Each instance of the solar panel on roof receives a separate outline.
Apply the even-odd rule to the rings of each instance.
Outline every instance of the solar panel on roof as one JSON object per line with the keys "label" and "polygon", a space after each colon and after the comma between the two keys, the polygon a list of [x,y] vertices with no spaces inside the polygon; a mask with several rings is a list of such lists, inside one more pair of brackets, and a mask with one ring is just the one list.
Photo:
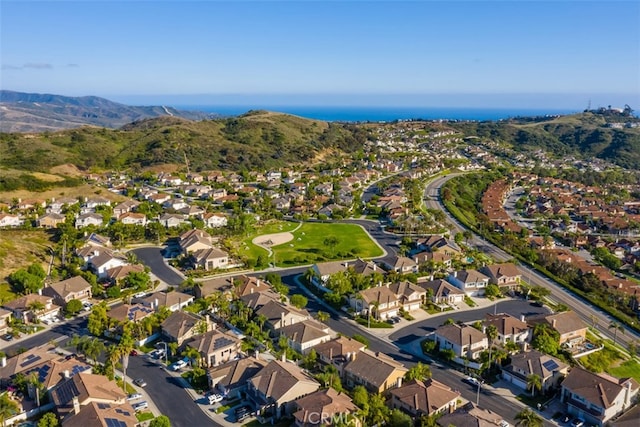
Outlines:
{"label": "solar panel on roof", "polygon": [[105,418],[105,421],[107,425],[107,427],[127,427],[125,422],[122,421],[114,418]]}
{"label": "solar panel on roof", "polygon": [[25,358],[25,359],[20,365],[20,367],[25,367],[30,365],[41,359],[41,357],[39,356],[30,355],[30,356]]}
{"label": "solar panel on roof", "polygon": [[119,408],[118,407],[115,411],[115,412],[120,413],[126,416],[130,416],[130,412],[123,410]]}
{"label": "solar panel on roof", "polygon": [[552,371],[558,368],[560,366],[553,360],[549,360],[545,362],[544,361],[543,365],[547,370]]}
{"label": "solar panel on roof", "polygon": [[98,408],[101,409],[109,409],[110,407],[110,405],[106,403],[97,403]]}

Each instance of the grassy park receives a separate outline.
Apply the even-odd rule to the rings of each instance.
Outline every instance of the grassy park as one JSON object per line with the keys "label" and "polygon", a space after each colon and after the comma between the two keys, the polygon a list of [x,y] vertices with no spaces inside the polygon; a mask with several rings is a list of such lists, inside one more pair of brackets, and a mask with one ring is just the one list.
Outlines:
{"label": "grassy park", "polygon": [[259,229],[244,241],[240,250],[240,254],[249,258],[257,259],[260,255],[265,260],[268,256],[267,250],[252,243],[254,237],[276,233],[292,232],[293,240],[269,247],[274,253],[268,261],[273,262],[275,256],[275,264],[282,267],[334,260],[356,258],[371,258],[383,255],[383,251],[368,235],[360,226],[354,224],[334,223],[307,223],[277,222],[268,225]]}

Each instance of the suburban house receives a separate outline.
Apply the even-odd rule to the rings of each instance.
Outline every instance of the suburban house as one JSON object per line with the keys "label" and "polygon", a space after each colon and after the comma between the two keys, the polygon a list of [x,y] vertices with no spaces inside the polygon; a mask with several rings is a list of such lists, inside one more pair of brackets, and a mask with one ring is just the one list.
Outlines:
{"label": "suburban house", "polygon": [[262,292],[250,293],[240,297],[240,299],[246,306],[254,311],[258,310],[268,303],[273,301],[274,302],[283,302],[283,297],[282,295],[271,290]]}
{"label": "suburban house", "polygon": [[45,286],[42,290],[43,295],[52,297],[54,303],[64,307],[70,301],[74,299],[78,300],[82,302],[88,301],[91,297],[91,285],[81,276],[76,276],[71,278]]}
{"label": "suburban house", "polygon": [[150,308],[144,306],[140,304],[123,304],[121,305],[112,307],[107,313],[107,317],[112,319],[119,323],[127,322],[128,321],[137,322],[148,316],[152,315],[155,311]]}
{"label": "suburban house", "polygon": [[546,393],[549,389],[557,387],[559,383],[568,373],[569,365],[552,356],[547,355],[536,350],[511,355],[511,363],[502,369],[502,378],[522,389],[527,391],[527,383],[530,375],[537,375],[541,380],[541,392]]}
{"label": "suburban house", "polygon": [[113,405],[126,405],[131,414],[136,413],[126,401],[126,395],[115,381],[110,380],[104,376],[87,373],[80,373],[69,378],[61,383],[50,392],[51,399],[59,416],[63,421],[64,426],[66,418],[78,415],[81,411],[81,407],[94,403]]}
{"label": "suburban house", "polygon": [[126,225],[135,225],[146,226],[148,221],[145,215],[141,213],[127,212],[118,217],[118,221]]}
{"label": "suburban house", "polygon": [[579,367],[573,367],[561,385],[561,401],[566,404],[568,413],[589,423],[599,426],[604,426],[607,422],[627,409],[635,402],[640,387],[634,379],[630,378],[619,379],[603,374],[596,374]]}
{"label": "suburban house", "polygon": [[4,389],[12,383],[12,379],[18,374],[24,374],[30,370],[36,369],[43,364],[60,357],[60,356],[48,350],[48,343],[41,346],[29,349],[23,353],[19,353],[14,356],[7,359],[6,354],[0,361],[0,386]]}
{"label": "suburban house", "polygon": [[50,212],[52,213],[47,213],[39,217],[36,221],[36,226],[43,228],[56,228],[60,224],[65,222],[66,218],[64,215],[56,213]]}
{"label": "suburban house", "polygon": [[164,320],[161,325],[162,334],[169,342],[177,342],[180,347],[184,341],[199,333],[200,328],[204,329],[204,320],[192,313],[181,311],[175,311]]}
{"label": "suburban house", "polygon": [[24,220],[21,216],[17,215],[8,214],[0,213],[0,228],[10,228],[22,226],[24,224]]}
{"label": "suburban house", "polygon": [[446,254],[450,257],[459,257],[463,252],[459,245],[452,240],[440,235],[433,235],[416,241],[415,245],[418,250],[428,250],[429,252]]}
{"label": "suburban house", "polygon": [[234,288],[234,283],[232,277],[218,277],[210,279],[201,282],[197,282],[193,289],[194,294],[195,298],[204,298],[215,293],[219,292],[226,295],[231,299],[232,292]]}
{"label": "suburban house", "polygon": [[214,247],[210,247],[205,249],[199,249],[192,254],[193,265],[197,268],[201,268],[205,270],[224,269],[232,267],[229,262],[229,255],[220,249]]}
{"label": "suburban house", "polygon": [[474,270],[462,270],[460,271],[455,271],[447,277],[447,281],[463,291],[470,296],[479,296],[484,295],[484,291],[489,282],[489,278],[478,271]]}
{"label": "suburban house", "polygon": [[6,310],[2,308],[0,308],[0,334],[4,335],[5,334],[6,334],[9,329],[10,328],[9,323],[11,319],[11,311]]}
{"label": "suburban house", "polygon": [[441,264],[447,268],[451,266],[453,258],[449,254],[442,252],[435,252],[423,251],[425,252],[420,252],[413,255],[412,256],[417,265],[429,264],[431,263],[435,265]]}
{"label": "suburban house", "polygon": [[483,323],[485,327],[491,325],[495,326],[498,334],[497,339],[503,345],[510,341],[521,344],[530,340],[532,335],[531,329],[529,327],[524,321],[516,318],[506,313],[500,313],[495,315],[491,314],[486,314],[485,319]]}
{"label": "suburban house", "polygon": [[201,334],[197,335],[185,341],[184,343],[198,351],[205,366],[216,366],[238,357],[241,352],[241,341],[238,337],[215,330],[211,330]]}
{"label": "suburban house", "polygon": [[312,393],[321,388],[319,383],[295,364],[278,360],[273,360],[248,381],[247,397],[256,407],[261,418],[266,419],[276,420],[285,415],[291,415],[295,410],[294,400]]}
{"label": "suburban house", "polygon": [[426,291],[422,288],[408,281],[399,281],[401,282],[390,283],[389,288],[398,298],[401,306],[403,310],[408,312],[420,309],[426,296]]}
{"label": "suburban house", "polygon": [[353,308],[355,313],[361,315],[366,316],[370,315],[379,321],[398,316],[401,307],[401,303],[398,297],[388,286],[382,285],[363,290],[349,297],[349,305]]}
{"label": "suburban house", "polygon": [[417,285],[426,290],[426,299],[430,299],[431,302],[438,305],[455,305],[463,302],[466,295],[464,292],[450,283],[443,279],[438,279],[434,280],[424,281],[418,280]]}
{"label": "suburban house", "polygon": [[144,272],[145,268],[140,264],[133,264],[135,265],[126,264],[107,269],[105,273],[104,278],[113,284],[121,284],[124,279],[132,272],[139,273]]}
{"label": "suburban house", "polygon": [[391,397],[390,406],[395,409],[399,409],[413,417],[430,416],[436,414],[442,414],[452,412],[457,408],[457,401],[460,397],[460,393],[433,379],[427,379],[425,380],[412,380],[393,390],[389,393]]}
{"label": "suburban house", "polygon": [[167,307],[170,311],[174,312],[183,308],[190,304],[194,301],[195,296],[176,291],[170,292],[157,292],[145,297],[137,299],[138,302],[157,311],[161,307]]}
{"label": "suburban house", "polygon": [[[293,415],[295,421],[293,425],[296,427],[316,427],[336,424],[337,421],[342,421],[344,425],[349,425],[355,427],[360,427],[362,423],[353,415],[360,410],[346,393],[338,392],[332,388],[320,390],[300,398],[295,401],[295,407]],[[354,420],[352,421],[347,424],[347,420]]]}
{"label": "suburban house", "polygon": [[240,398],[242,394],[247,390],[248,380],[258,374],[268,363],[255,357],[248,357],[229,361],[219,365],[208,368],[207,373],[208,382],[211,389],[217,389],[225,396],[230,399],[236,397]]}
{"label": "suburban house", "polygon": [[46,321],[54,319],[60,314],[61,306],[53,303],[53,297],[36,294],[29,294],[7,302],[1,305],[11,312],[13,317],[26,323],[38,321]]}
{"label": "suburban house", "polygon": [[226,226],[228,221],[226,216],[222,214],[218,213],[206,213],[201,216],[201,218],[205,223],[208,228],[217,228]]}
{"label": "suburban house", "polygon": [[390,357],[380,352],[374,352],[365,349],[353,354],[343,369],[344,379],[348,387],[354,387],[358,385],[363,385],[370,393],[382,393],[389,389],[397,387],[401,385],[402,379],[408,370],[400,363],[394,360]]}
{"label": "suburban house", "polygon": [[90,252],[87,256],[86,266],[94,272],[98,277],[102,279],[107,277],[107,271],[113,268],[123,266],[128,264],[126,259],[116,256],[110,249],[104,249],[98,250],[91,247],[87,247]]}
{"label": "suburban house", "polygon": [[437,419],[437,425],[441,427],[448,427],[452,426],[463,427],[487,427],[506,426],[501,417],[494,412],[480,408],[469,402],[461,408],[459,408],[452,413],[444,414]]}
{"label": "suburban house", "polygon": [[394,271],[402,274],[411,273],[418,273],[418,266],[414,260],[410,258],[403,256],[393,256],[390,261],[385,261],[384,266],[390,271]]}
{"label": "suburban house", "polygon": [[90,212],[90,213],[81,214],[76,218],[75,223],[75,228],[81,228],[93,225],[94,226],[98,227],[102,226],[103,222],[103,216],[99,214]]}
{"label": "suburban house", "polygon": [[114,404],[94,401],[80,407],[78,411],[65,417],[62,425],[66,427],[106,426],[131,427],[139,426],[139,423],[132,405],[128,402],[120,404]]}
{"label": "suburban house", "polygon": [[503,287],[508,287],[512,289],[520,286],[521,274],[517,267],[512,263],[505,263],[501,264],[495,264],[482,267],[479,271],[484,274],[489,278],[489,283],[495,284],[502,288]]}
{"label": "suburban house", "polygon": [[210,235],[206,232],[202,230],[198,229],[193,229],[182,233],[179,237],[179,244],[181,251],[185,254],[193,253],[201,249],[207,249],[212,247],[212,239]]}
{"label": "suburban house", "polygon": [[[322,287],[326,285],[328,281],[330,276],[339,272],[343,272],[347,270],[347,264],[342,261],[335,261],[331,262],[326,262],[314,264],[312,268],[314,272],[314,276],[312,279],[312,283],[317,286]],[[324,288],[325,292],[328,289]]]}
{"label": "suburban house", "polygon": [[185,222],[184,216],[180,214],[176,214],[164,213],[158,218],[158,222],[167,228],[171,228],[179,226]]}
{"label": "suburban house", "polygon": [[285,326],[277,330],[280,335],[286,337],[289,347],[298,352],[303,354],[307,354],[311,348],[317,345],[330,340],[332,337],[330,327],[311,319]]}
{"label": "suburban house", "polygon": [[237,297],[241,297],[245,296],[249,294],[266,292],[273,290],[270,284],[266,281],[257,277],[243,275],[232,278],[235,285],[235,289],[234,292]]}
{"label": "suburban house", "polygon": [[256,316],[262,315],[267,319],[265,325],[266,326],[273,331],[278,330],[288,325],[292,325],[306,320],[311,319],[311,315],[305,310],[298,309],[294,307],[280,302],[273,301],[266,304],[255,312]]}
{"label": "suburban house", "polygon": [[560,334],[559,345],[565,345],[569,347],[582,343],[586,340],[586,334],[588,327],[586,323],[573,311],[567,311],[563,312],[552,314],[545,317],[545,321]]}
{"label": "suburban house", "polygon": [[313,348],[318,356],[319,363],[335,366],[342,378],[344,374],[344,366],[356,356],[354,355],[365,349],[366,345],[351,338],[342,336],[317,345]]}
{"label": "suburban house", "polygon": [[457,359],[453,359],[458,363],[463,363],[461,359],[466,358],[471,360],[475,360],[479,358],[481,352],[488,349],[488,339],[483,332],[469,325],[450,324],[439,327],[433,332],[433,336],[440,350],[452,349]]}

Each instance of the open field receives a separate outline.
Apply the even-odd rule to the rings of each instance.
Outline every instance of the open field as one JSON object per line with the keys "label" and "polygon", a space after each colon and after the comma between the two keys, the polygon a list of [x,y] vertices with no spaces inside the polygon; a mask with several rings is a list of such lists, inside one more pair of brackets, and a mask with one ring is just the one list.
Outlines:
{"label": "open field", "polygon": [[0,282],[3,282],[9,274],[20,268],[25,267],[34,262],[41,262],[44,268],[50,260],[49,256],[47,246],[51,245],[49,234],[42,230],[0,230]]}
{"label": "open field", "polygon": [[[293,231],[299,224],[283,222],[271,224],[267,227],[261,228],[253,235],[244,241],[244,247],[240,251],[241,255],[256,259],[258,256],[267,257],[267,251],[253,244],[252,241],[255,237],[267,234],[289,232],[293,233],[294,239],[286,243],[271,247],[275,254],[275,264],[281,267],[342,259],[357,258],[370,258],[380,256],[384,253],[361,227],[353,224],[331,223],[303,223],[299,229]],[[325,241],[334,237],[336,242],[334,246],[326,246]],[[273,256],[270,261],[273,262]]]}
{"label": "open field", "polygon": [[636,381],[640,382],[640,363],[635,359],[631,359],[633,360],[628,360],[615,367],[611,367],[606,371],[610,374],[616,377],[621,378],[633,377]]}
{"label": "open field", "polygon": [[[120,202],[126,200],[125,197],[108,191],[104,188],[102,188],[89,184],[86,184],[75,187],[55,187],[49,190],[41,192],[36,192],[24,190],[6,191],[0,193],[0,203],[5,203],[10,204],[14,199],[31,200],[50,200],[54,198],[69,197],[73,198],[82,197],[95,197],[97,194],[114,202]],[[41,174],[37,174],[40,179],[43,179]]]}

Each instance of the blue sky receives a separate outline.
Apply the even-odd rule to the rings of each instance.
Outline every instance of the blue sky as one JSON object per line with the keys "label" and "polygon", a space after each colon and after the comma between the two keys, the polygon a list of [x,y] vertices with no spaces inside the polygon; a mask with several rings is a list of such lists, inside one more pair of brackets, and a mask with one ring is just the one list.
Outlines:
{"label": "blue sky", "polygon": [[640,1],[414,1],[410,2],[354,1],[120,1],[2,0],[0,4],[0,51],[2,66],[1,89],[77,96],[95,95],[126,103],[199,104],[265,103],[403,105],[477,107],[510,107],[585,108],[590,99],[593,106],[629,104],[640,109]]}

